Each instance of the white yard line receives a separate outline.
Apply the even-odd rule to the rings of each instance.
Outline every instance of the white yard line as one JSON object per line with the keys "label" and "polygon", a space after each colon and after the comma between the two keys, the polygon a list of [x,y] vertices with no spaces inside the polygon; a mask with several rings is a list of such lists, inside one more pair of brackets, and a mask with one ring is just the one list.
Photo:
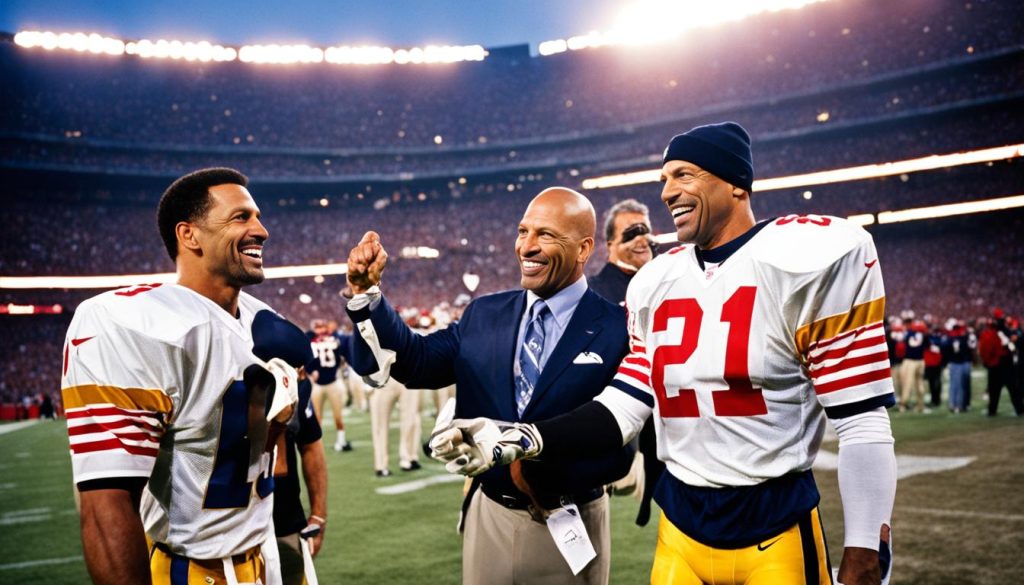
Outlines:
{"label": "white yard line", "polygon": [[75,556],[27,561],[14,563],[0,564],[0,570],[9,570],[29,568],[39,566],[63,564],[78,562],[83,562],[83,555]]}
{"label": "white yard line", "polygon": [[27,427],[37,424],[40,420],[27,420],[13,423],[0,425],[0,435],[20,430]]}
{"label": "white yard line", "polygon": [[900,513],[905,512],[916,514],[961,518],[974,518],[988,520],[1024,521],[1024,515],[1020,514],[974,512],[962,510],[950,510],[946,509],[897,506],[896,511]]}
{"label": "white yard line", "polygon": [[384,495],[394,495],[406,493],[423,489],[431,485],[458,482],[463,482],[465,478],[463,476],[454,474],[439,474],[423,479],[388,486],[375,489],[376,493]]}

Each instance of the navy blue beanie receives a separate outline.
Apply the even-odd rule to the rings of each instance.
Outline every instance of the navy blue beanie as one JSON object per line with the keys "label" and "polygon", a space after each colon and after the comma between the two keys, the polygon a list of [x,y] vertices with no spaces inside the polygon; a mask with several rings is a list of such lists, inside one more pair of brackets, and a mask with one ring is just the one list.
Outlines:
{"label": "navy blue beanie", "polygon": [[674,160],[685,161],[696,165],[725,181],[748,192],[752,192],[753,168],[750,136],[744,128],[735,122],[723,122],[723,123],[699,126],[672,138],[664,153],[663,164]]}
{"label": "navy blue beanie", "polygon": [[275,358],[280,358],[295,368],[308,364],[314,358],[310,343],[304,332],[289,321],[269,310],[261,310],[256,315],[253,321],[251,329],[253,342],[253,354],[265,361]]}

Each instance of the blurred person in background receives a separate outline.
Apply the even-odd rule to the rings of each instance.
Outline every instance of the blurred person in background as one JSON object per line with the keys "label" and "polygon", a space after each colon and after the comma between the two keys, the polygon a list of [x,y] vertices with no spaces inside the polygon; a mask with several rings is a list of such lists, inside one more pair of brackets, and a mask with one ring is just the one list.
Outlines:
{"label": "blurred person in background", "polygon": [[314,356],[309,375],[312,385],[312,402],[318,421],[322,424],[324,403],[329,400],[335,425],[337,430],[333,450],[340,452],[352,451],[351,442],[346,439],[343,417],[343,407],[345,400],[344,382],[339,376],[350,350],[351,337],[331,330],[326,320],[318,318],[313,320],[307,333]]}
{"label": "blurred person in background", "polygon": [[927,348],[927,327],[922,320],[912,319],[904,336],[905,351],[903,363],[900,369],[901,382],[900,411],[906,411],[910,406],[909,402],[913,395],[915,411],[921,413],[930,411],[925,404],[924,355]]}
{"label": "blurred person in background", "polygon": [[598,274],[588,280],[588,284],[593,291],[612,303],[623,305],[629,282],[638,270],[653,259],[653,247],[651,237],[651,225],[647,206],[633,199],[627,199],[614,204],[605,215],[604,233],[608,250],[608,261]]}
{"label": "blurred person in background", "polygon": [[1006,314],[1000,309],[994,309],[992,318],[987,320],[987,326],[980,333],[978,343],[978,353],[988,373],[987,385],[988,401],[987,415],[991,417],[996,417],[1003,387],[1007,388],[1015,413],[1019,416],[1024,415],[1024,406],[1020,390],[1014,378],[1014,364],[1016,356],[1016,345],[1011,338],[1011,332],[1007,325]]}
{"label": "blurred person in background", "polygon": [[949,407],[951,412],[956,413],[964,412],[969,409],[970,397],[972,389],[971,373],[977,342],[975,334],[967,328],[966,324],[963,320],[950,319],[947,324],[945,352],[949,367],[950,386],[949,391]]}
{"label": "blurred person in background", "polygon": [[931,325],[926,342],[927,348],[924,354],[924,376],[927,382],[930,398],[929,408],[936,408],[941,405],[942,385],[942,374],[945,363],[944,350],[947,341],[944,333],[939,324]]}

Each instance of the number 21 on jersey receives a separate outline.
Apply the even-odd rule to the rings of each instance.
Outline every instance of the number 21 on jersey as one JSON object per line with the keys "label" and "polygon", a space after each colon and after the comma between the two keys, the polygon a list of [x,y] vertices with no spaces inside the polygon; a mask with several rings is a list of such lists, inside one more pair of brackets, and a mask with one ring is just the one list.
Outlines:
{"label": "number 21 on jersey", "polygon": [[[712,317],[704,311],[713,307],[703,307],[696,298],[666,299],[654,311],[651,333],[655,334],[668,331],[670,319],[683,319],[682,334],[677,343],[663,342],[656,344],[651,366],[651,383],[657,398],[660,415],[665,418],[698,417],[702,414],[698,406],[697,389],[671,385],[671,374],[666,382],[666,367],[687,364],[702,344],[725,344],[724,377],[727,388],[712,389],[713,410],[714,416],[753,416],[767,414],[767,406],[762,394],[762,389],[754,387],[750,379],[748,363],[753,312],[757,289],[753,286],[740,286],[721,306],[719,321],[728,325],[728,335],[724,338],[700,335],[703,319]],[[678,391],[674,396],[669,396],[668,387]]]}

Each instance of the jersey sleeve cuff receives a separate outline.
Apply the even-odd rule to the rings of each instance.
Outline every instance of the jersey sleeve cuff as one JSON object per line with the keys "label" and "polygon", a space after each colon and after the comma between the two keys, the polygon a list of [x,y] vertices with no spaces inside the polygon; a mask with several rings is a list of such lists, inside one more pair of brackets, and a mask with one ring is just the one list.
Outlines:
{"label": "jersey sleeve cuff", "polygon": [[638,400],[648,407],[653,408],[654,406],[654,399],[650,394],[638,389],[626,382],[616,379],[612,379],[608,385],[621,391]]}
{"label": "jersey sleeve cuff", "polygon": [[886,394],[872,397],[861,401],[828,407],[824,409],[827,417],[831,419],[840,419],[864,413],[881,407],[888,408],[895,405],[895,397],[893,393]]}

